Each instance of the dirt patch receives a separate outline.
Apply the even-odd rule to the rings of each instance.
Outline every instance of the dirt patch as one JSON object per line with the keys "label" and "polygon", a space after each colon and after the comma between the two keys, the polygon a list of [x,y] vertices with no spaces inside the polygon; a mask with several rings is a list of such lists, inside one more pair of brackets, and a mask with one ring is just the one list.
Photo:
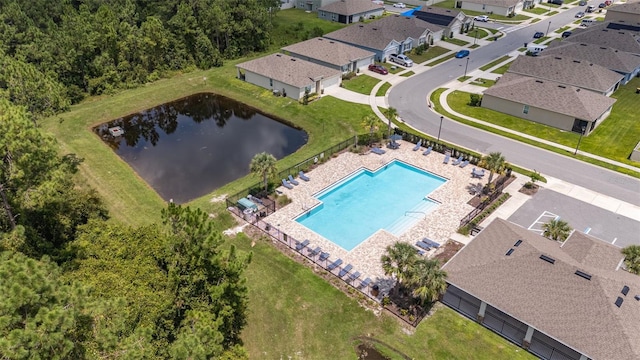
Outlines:
{"label": "dirt patch", "polygon": [[395,348],[381,341],[370,336],[373,334],[369,334],[369,336],[362,336],[355,338],[363,342],[356,347],[356,351],[358,355],[358,359],[367,360],[386,360],[390,359],[390,358],[380,353],[375,347],[376,344],[384,347],[385,349],[393,352],[399,357],[406,360],[411,360],[412,358]]}
{"label": "dirt patch", "polygon": [[216,203],[221,202],[225,200],[227,196],[227,194],[222,194],[222,195],[215,197],[214,197],[209,201],[212,203]]}
{"label": "dirt patch", "polygon": [[532,196],[533,195],[538,192],[539,186],[534,184],[529,187],[524,186],[518,191],[521,193]]}
{"label": "dirt patch", "polygon": [[464,247],[464,244],[450,239],[445,244],[441,246],[439,252],[434,255],[433,258],[438,260],[441,265],[445,264],[448,260],[452,258],[458,251]]}

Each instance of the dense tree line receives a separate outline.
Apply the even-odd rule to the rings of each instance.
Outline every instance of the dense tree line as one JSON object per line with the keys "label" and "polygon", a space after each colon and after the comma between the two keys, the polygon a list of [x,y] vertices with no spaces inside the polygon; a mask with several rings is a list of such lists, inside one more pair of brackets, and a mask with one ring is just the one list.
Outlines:
{"label": "dense tree line", "polygon": [[101,358],[178,359],[247,359],[247,354],[240,342],[240,333],[246,323],[247,289],[243,274],[252,256],[238,253],[233,246],[227,247],[220,231],[205,212],[170,204],[162,212],[162,223],[134,228],[107,222],[108,215],[97,193],[75,181],[74,174],[82,160],[72,155],[58,156],[54,139],[41,133],[25,107],[14,106],[6,99],[0,98],[0,295],[0,359],[97,359]]}
{"label": "dense tree line", "polygon": [[78,102],[87,94],[109,93],[115,89],[130,87],[160,78],[169,72],[197,67],[206,68],[222,65],[223,60],[266,49],[269,44],[269,32],[272,26],[272,18],[280,3],[276,0],[59,0],[0,0],[0,96],[25,107],[36,116],[49,115],[66,109],[70,103]]}

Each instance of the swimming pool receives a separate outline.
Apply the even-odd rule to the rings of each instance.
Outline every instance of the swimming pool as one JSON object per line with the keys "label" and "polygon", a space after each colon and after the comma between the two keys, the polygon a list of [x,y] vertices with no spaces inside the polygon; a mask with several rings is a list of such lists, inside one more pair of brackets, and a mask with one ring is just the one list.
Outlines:
{"label": "swimming pool", "polygon": [[379,230],[383,229],[397,236],[401,235],[414,225],[437,206],[436,202],[426,197],[444,183],[446,179],[422,170],[400,161],[396,160],[373,172],[365,169],[360,170],[338,183],[313,196],[322,203],[298,217],[296,221],[348,251],[352,249]]}

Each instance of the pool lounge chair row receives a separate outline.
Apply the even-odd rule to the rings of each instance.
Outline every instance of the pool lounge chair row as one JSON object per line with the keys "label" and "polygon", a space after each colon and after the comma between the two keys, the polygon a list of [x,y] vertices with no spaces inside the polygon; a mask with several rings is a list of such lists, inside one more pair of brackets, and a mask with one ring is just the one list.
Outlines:
{"label": "pool lounge chair row", "polygon": [[431,250],[432,248],[436,248],[441,247],[439,243],[434,241],[427,238],[423,238],[422,240],[417,241],[415,245],[418,247],[427,251]]}
{"label": "pool lounge chair row", "polygon": [[[282,179],[282,184],[285,188],[289,189],[293,189],[295,184],[295,186],[299,185],[299,183],[292,175],[288,175],[288,180],[286,179]],[[299,178],[303,180],[304,181],[310,181],[310,179],[303,171],[299,171]]]}

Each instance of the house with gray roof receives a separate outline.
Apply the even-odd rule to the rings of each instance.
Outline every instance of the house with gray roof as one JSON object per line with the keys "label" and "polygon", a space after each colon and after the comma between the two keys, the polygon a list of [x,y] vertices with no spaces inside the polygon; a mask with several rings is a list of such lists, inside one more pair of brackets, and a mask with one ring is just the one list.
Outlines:
{"label": "house with gray roof", "polygon": [[473,23],[473,18],[466,15],[461,11],[454,9],[435,7],[422,7],[421,9],[413,12],[413,15],[419,19],[441,27],[444,29],[444,35],[448,37],[455,37],[455,34],[458,34],[464,31],[468,31]]}
{"label": "house with gray roof", "polygon": [[312,93],[321,94],[328,88],[340,85],[342,72],[338,70],[283,54],[272,54],[260,58],[241,63],[236,65],[238,78],[249,83],[268,89],[279,95],[286,96],[298,101],[302,99],[307,89]]}
{"label": "house with gray roof", "polygon": [[584,29],[576,29],[572,35],[563,41],[590,44],[607,47],[611,47],[618,50],[637,55],[640,55],[640,25],[634,25],[612,22],[605,22],[592,25]]}
{"label": "house with gray roof", "polygon": [[568,57],[553,55],[548,55],[542,53],[546,55],[537,57],[525,56],[520,56],[515,59],[509,67],[508,72],[521,75],[533,77],[537,79],[556,82],[563,84],[577,87],[604,95],[609,96],[620,86],[623,76],[602,66],[583,60]]}
{"label": "house with gray roof", "polygon": [[575,230],[564,243],[549,240],[532,231],[501,219],[495,219],[442,267],[447,273],[448,288],[441,301],[466,316],[521,346],[541,359],[584,360],[640,360],[640,277],[621,269],[624,257],[618,247]]}
{"label": "house with gray roof", "polygon": [[384,12],[384,5],[375,4],[370,0],[338,0],[340,1],[333,2],[318,9],[318,17],[322,19],[346,24],[350,24],[358,21],[382,16]]}
{"label": "house with gray roof", "polygon": [[[525,8],[525,1],[521,0],[456,0],[456,8],[460,8],[463,10],[468,10],[490,14],[495,14],[505,16],[518,13]],[[528,0],[528,3],[532,4],[536,3],[540,3],[540,0]]]}
{"label": "house with gray roof", "polygon": [[640,0],[632,0],[624,3],[616,4],[608,8],[605,17],[605,21],[618,22],[633,25],[640,26]]}
{"label": "house with gray roof", "polygon": [[372,52],[334,40],[318,37],[281,48],[283,53],[301,59],[339,70],[343,73],[356,72],[360,69],[364,68],[373,63],[375,54]]}
{"label": "house with gray roof", "polygon": [[391,54],[401,54],[407,52],[416,47],[423,44],[428,44],[432,42],[437,33],[434,34],[432,28],[441,33],[442,29],[441,27],[428,23],[415,17],[409,17],[398,15],[392,15],[367,23],[362,23],[354,24],[327,34],[323,37],[361,48],[375,53],[376,60],[381,61],[386,61]]}
{"label": "house with gray roof", "polygon": [[523,119],[543,124],[563,130],[589,134],[610,114],[612,107],[616,100],[598,93],[561,83],[508,72],[503,76],[490,88],[484,91],[481,106],[485,108],[508,114]]}
{"label": "house with gray roof", "polygon": [[307,11],[315,12],[316,11],[320,8],[327,5],[340,0],[291,0],[296,2],[295,8],[306,10]]}
{"label": "house with gray roof", "polygon": [[554,41],[545,49],[544,54],[548,56],[557,56],[578,59],[604,67],[623,75],[622,85],[626,84],[634,77],[640,74],[640,55],[635,55],[609,47],[601,46],[590,44],[561,41]]}

